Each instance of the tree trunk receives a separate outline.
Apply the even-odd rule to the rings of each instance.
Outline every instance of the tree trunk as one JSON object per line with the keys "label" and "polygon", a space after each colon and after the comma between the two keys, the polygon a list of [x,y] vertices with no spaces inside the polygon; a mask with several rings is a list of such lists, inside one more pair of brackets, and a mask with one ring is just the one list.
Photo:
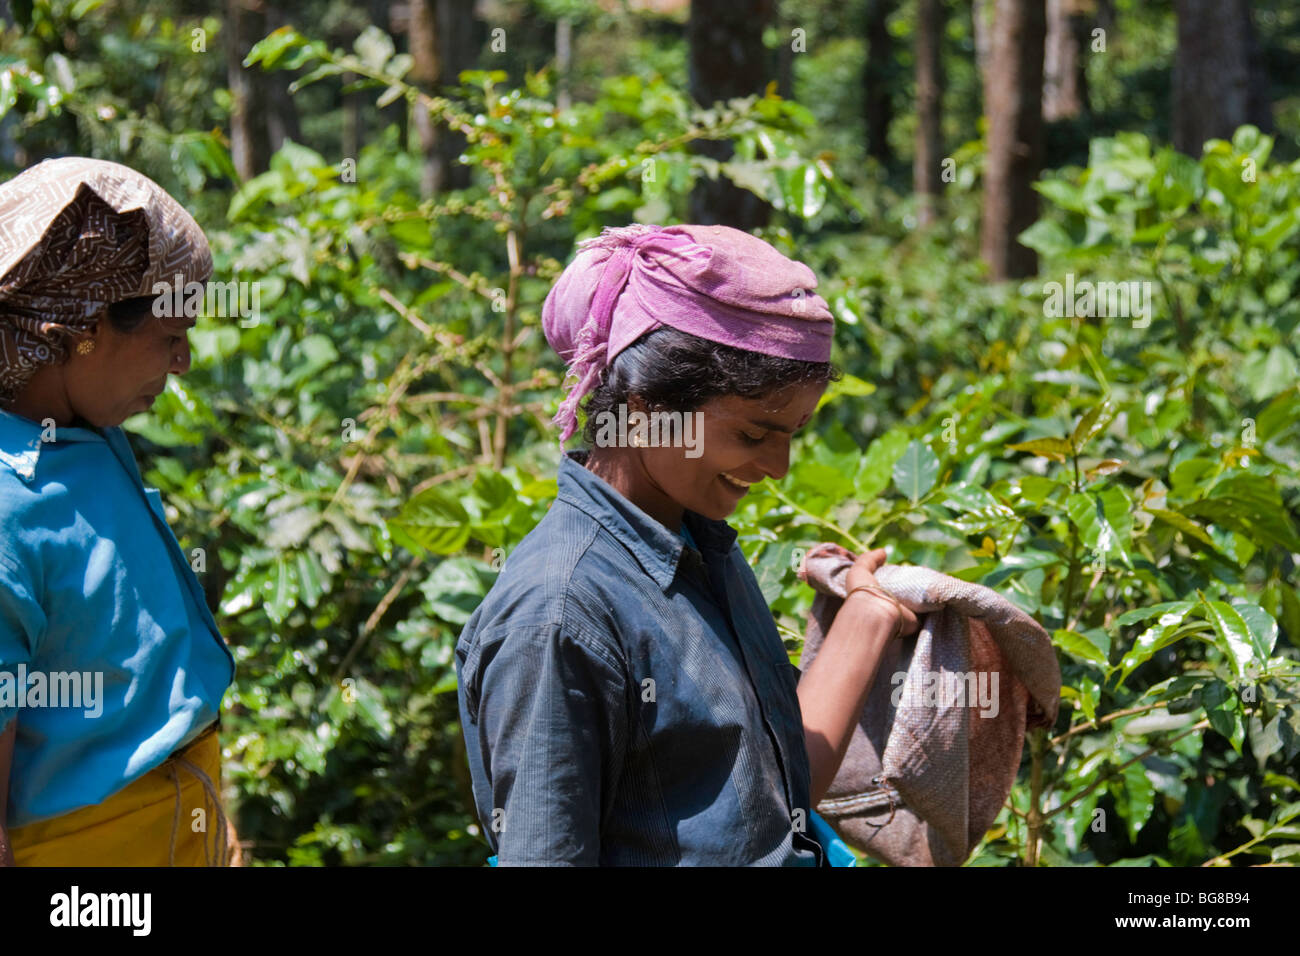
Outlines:
{"label": "tree trunk", "polygon": [[1264,130],[1272,130],[1271,112],[1267,97],[1267,78],[1263,72],[1248,0],[1176,0],[1178,35],[1173,74],[1173,143],[1178,150],[1199,158],[1206,140],[1214,138],[1230,139],[1237,126],[1250,122]]}
{"label": "tree trunk", "polygon": [[[346,96],[356,103],[356,124],[359,142],[364,142],[365,136],[364,114],[371,113],[376,131],[381,131],[395,125],[398,130],[396,140],[406,148],[410,137],[410,117],[411,109],[409,103],[403,96],[383,107],[377,107],[377,93],[373,90],[361,90]],[[404,52],[410,53],[411,2],[391,2],[384,0],[366,0],[365,6],[372,24],[390,35],[398,49],[402,49],[402,38],[406,40]],[[351,48],[356,38],[355,34],[347,38],[346,47]]]}
{"label": "tree trunk", "polygon": [[[341,154],[343,159],[358,160],[362,139],[364,135],[361,91],[343,94],[343,106],[341,136]],[[355,74],[345,71],[340,77],[341,85],[345,86],[357,80]]]}
{"label": "tree trunk", "polygon": [[945,27],[944,0],[918,0],[915,49],[917,130],[913,169],[914,190],[920,200],[918,217],[921,225],[927,225],[934,220],[936,202],[942,191],[940,162],[942,157],[941,124],[941,103],[944,84],[941,57],[941,43]]}
{"label": "tree trunk", "polygon": [[[737,3],[732,0],[692,0],[687,30],[691,94],[700,105],[709,106],[719,101],[763,93],[767,82],[767,51],[762,41],[763,29],[772,19],[774,11],[772,0],[756,0],[752,3]],[[721,224],[748,231],[767,224],[771,210],[765,200],[719,176],[717,180],[699,179],[690,197],[690,221],[702,224]],[[733,150],[730,143],[722,141],[697,141],[691,145],[698,153],[723,161],[731,157]]]}
{"label": "tree trunk", "polygon": [[[408,75],[409,81],[431,96],[436,93],[440,75],[439,48],[434,6],[436,0],[410,0],[409,46],[413,62]],[[420,189],[422,198],[429,199],[442,190],[444,175],[443,161],[437,149],[439,131],[434,118],[427,109],[416,103],[413,107],[412,124],[422,158]]]}
{"label": "tree trunk", "polygon": [[892,163],[893,155],[888,142],[888,132],[893,116],[889,79],[893,58],[893,42],[887,28],[888,17],[896,5],[896,0],[869,0],[866,12],[867,16],[865,34],[868,47],[868,53],[863,74],[864,96],[864,115],[867,138],[867,154],[886,166]]}
{"label": "tree trunk", "polygon": [[247,8],[241,0],[226,0],[225,41],[227,80],[232,99],[230,131],[232,161],[241,180],[247,181],[268,168],[270,151],[265,120],[265,104],[262,98],[264,88],[253,75],[254,70],[260,71],[261,67],[246,68],[241,64],[254,43],[266,35],[264,14]]}
{"label": "tree trunk", "polygon": [[[292,77],[285,71],[264,71],[259,68],[254,74],[262,90],[262,99],[267,105],[266,116],[269,153],[277,152],[287,140],[301,144],[302,138],[299,120],[294,99],[288,90]],[[265,28],[268,33],[290,23],[281,9],[268,5],[265,16]]]}
{"label": "tree trunk", "polygon": [[1037,267],[1036,253],[1019,243],[1015,237],[1038,218],[1038,195],[1032,187],[1041,170],[1043,155],[1042,93],[1046,12],[1044,0],[997,0],[993,29],[993,39],[985,92],[985,111],[988,121],[987,155],[985,164],[983,217],[981,227],[981,255],[995,280],[1033,275]]}
{"label": "tree trunk", "polygon": [[[440,44],[439,57],[441,67],[438,81],[441,87],[458,85],[460,72],[475,68],[478,54],[483,42],[480,32],[481,22],[475,16],[475,5],[464,0],[436,0],[435,19]],[[437,146],[443,168],[443,189],[466,189],[471,183],[471,168],[457,160],[468,145],[464,135],[444,127],[439,130]]]}
{"label": "tree trunk", "polygon": [[571,107],[571,95],[570,91],[572,60],[572,20],[567,17],[560,17],[556,23],[556,107],[565,111]]}
{"label": "tree trunk", "polygon": [[1045,121],[1052,122],[1078,117],[1088,111],[1086,65],[1090,39],[1090,25],[1082,0],[1047,0],[1047,24],[1044,73],[1043,110]]}

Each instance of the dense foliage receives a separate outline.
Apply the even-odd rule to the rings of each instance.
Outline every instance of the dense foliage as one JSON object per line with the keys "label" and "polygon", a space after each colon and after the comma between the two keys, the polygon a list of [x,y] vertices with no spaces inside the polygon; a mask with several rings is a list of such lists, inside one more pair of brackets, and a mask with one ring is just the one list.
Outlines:
{"label": "dense foliage", "polygon": [[[1047,626],[1061,655],[1065,702],[1056,728],[1032,735],[1011,801],[972,862],[1187,864],[1293,859],[1300,851],[1300,602],[1296,590],[1300,503],[1295,281],[1300,269],[1300,165],[1271,158],[1274,141],[1249,127],[1192,160],[1135,133],[1092,137],[1085,166],[1062,166],[1038,184],[1049,208],[1024,239],[1043,255],[1041,276],[1015,287],[986,284],[975,257],[981,140],[960,147],[941,222],[920,232],[882,174],[845,173],[812,111],[771,94],[704,111],[660,74],[606,76],[592,99],[558,110],[548,74],[466,73],[454,96],[433,99],[402,80],[410,61],[376,28],[342,51],[284,28],[260,42],[249,65],[294,72],[303,97],[343,76],[386,104],[405,102],[466,135],[472,186],[421,202],[418,159],[390,126],[350,158],[289,143],[218,212],[211,194],[199,203],[222,277],[258,282],[261,314],[250,320],[205,319],[192,334],[194,369],[129,426],[240,664],[225,723],[226,768],[242,834],[263,864],[483,863],[456,706],[452,645],[510,549],[537,523],[555,493],[555,413],[563,370],[539,333],[540,303],[578,239],[625,221],[681,222],[692,182],[719,174],[768,198],[778,213],[764,237],[813,266],[838,319],[836,360],[846,372],[796,442],[787,478],[753,487],[732,519],[796,661],[811,592],[793,574],[802,550],[821,540],[889,547],[892,560],[921,563],[999,589]],[[140,120],[130,128],[169,155],[179,191],[232,174],[221,139],[144,113],[111,98],[114,76],[40,49],[38,30],[24,61],[8,60],[0,106],[21,108],[33,144],[69,113],[94,130],[112,107]],[[1060,314],[1049,285],[1149,282],[1150,315]],[[145,43],[182,62],[189,35],[173,25]],[[690,151],[696,138],[729,138],[736,155],[724,163]],[[195,65],[168,74],[168,102],[202,76]]]}

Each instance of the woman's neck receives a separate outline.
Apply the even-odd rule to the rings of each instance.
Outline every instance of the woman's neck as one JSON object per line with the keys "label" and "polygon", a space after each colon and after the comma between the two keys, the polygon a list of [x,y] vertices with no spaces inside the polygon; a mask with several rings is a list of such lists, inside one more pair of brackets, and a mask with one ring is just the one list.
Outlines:
{"label": "woman's neck", "polygon": [[603,480],[648,515],[675,533],[682,525],[684,508],[656,487],[642,466],[639,457],[622,449],[599,449],[586,453],[584,467]]}
{"label": "woman's neck", "polygon": [[13,400],[3,407],[6,411],[41,424],[51,419],[59,427],[69,427],[74,424],[76,417],[56,367],[47,366],[38,370]]}

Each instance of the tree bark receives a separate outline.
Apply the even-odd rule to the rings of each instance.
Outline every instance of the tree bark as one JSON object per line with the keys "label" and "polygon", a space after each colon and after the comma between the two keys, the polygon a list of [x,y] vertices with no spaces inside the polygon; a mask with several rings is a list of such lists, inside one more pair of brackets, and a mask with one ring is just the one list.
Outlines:
{"label": "tree bark", "polygon": [[1248,0],[1176,0],[1178,40],[1173,73],[1173,143],[1178,150],[1199,158],[1206,140],[1214,138],[1230,139],[1237,126],[1250,122],[1267,131],[1272,129],[1271,112],[1267,97],[1267,78],[1263,71]]}
{"label": "tree bark", "polygon": [[940,162],[943,154],[941,136],[941,103],[944,83],[941,58],[941,44],[945,26],[944,0],[918,0],[915,49],[917,129],[913,168],[914,190],[920,199],[918,218],[921,225],[927,225],[935,219],[935,207],[942,190]]}
{"label": "tree bark", "polygon": [[[435,15],[440,46],[439,57],[441,68],[438,82],[441,87],[458,85],[461,71],[473,69],[483,42],[481,31],[482,24],[475,14],[475,5],[464,0],[436,0]],[[443,127],[439,132],[437,146],[443,169],[443,188],[451,190],[468,188],[471,181],[471,168],[457,160],[468,144],[463,134]]]}
{"label": "tree bark", "polygon": [[866,10],[866,37],[868,53],[863,73],[864,101],[864,115],[867,138],[867,153],[884,165],[892,164],[894,157],[888,141],[888,130],[893,118],[893,113],[889,79],[893,60],[893,41],[887,27],[888,17],[896,5],[896,0],[869,0]]}
{"label": "tree bark", "polygon": [[565,111],[571,107],[571,94],[570,90],[572,62],[572,20],[567,17],[560,17],[556,23],[556,107]]}
{"label": "tree bark", "polygon": [[981,228],[981,256],[995,280],[1033,275],[1038,265],[1035,252],[1017,241],[1016,236],[1038,219],[1038,195],[1031,186],[1041,171],[1043,156],[1042,88],[1046,21],[1045,0],[997,0],[993,30],[993,41],[985,91],[985,112],[989,123],[984,181],[984,204]]}
{"label": "tree bark", "polygon": [[[716,102],[763,93],[767,83],[767,51],[762,42],[763,29],[772,19],[774,12],[772,0],[757,0],[751,3],[737,3],[732,0],[692,0],[687,28],[691,94],[700,105],[711,106]],[[765,200],[720,176],[715,180],[700,178],[690,196],[690,221],[702,224],[720,224],[747,231],[768,224],[771,209]],[[722,141],[697,141],[691,145],[699,153],[724,161],[732,156],[732,144]]]}
{"label": "tree bark", "polygon": [[[254,75],[262,89],[262,99],[267,106],[266,117],[269,154],[273,154],[281,148],[286,141],[302,142],[299,119],[294,99],[288,89],[292,76],[284,71],[263,71],[259,69]],[[283,11],[277,7],[268,6],[265,15],[265,28],[268,33],[290,23]]]}
{"label": "tree bark", "polygon": [[232,99],[230,131],[232,161],[241,180],[246,181],[268,169],[270,151],[265,116],[264,88],[252,73],[261,67],[246,68],[241,64],[254,43],[265,35],[265,18],[260,10],[249,9],[242,0],[226,0],[225,41],[224,45],[227,65],[227,80]]}
{"label": "tree bark", "polygon": [[[441,66],[438,54],[439,48],[434,6],[436,0],[410,0],[409,48],[413,60],[408,79],[426,93],[435,94],[440,78]],[[429,199],[442,190],[444,174],[443,162],[437,148],[439,131],[434,119],[425,108],[416,103],[413,107],[412,124],[422,158],[420,189],[422,198]]]}
{"label": "tree bark", "polygon": [[1052,122],[1078,117],[1088,111],[1086,71],[1086,54],[1089,37],[1089,23],[1081,0],[1047,0],[1047,25],[1045,45],[1043,112],[1045,121]]}

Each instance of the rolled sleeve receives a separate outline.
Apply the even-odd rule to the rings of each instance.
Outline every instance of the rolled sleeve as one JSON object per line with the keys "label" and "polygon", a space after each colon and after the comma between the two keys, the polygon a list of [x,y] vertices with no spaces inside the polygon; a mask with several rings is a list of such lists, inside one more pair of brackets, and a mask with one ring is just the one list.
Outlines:
{"label": "rolled sleeve", "polygon": [[[31,663],[34,650],[45,627],[45,616],[43,608],[33,595],[34,588],[29,576],[20,566],[4,553],[0,551],[0,675],[7,675],[0,679],[12,689],[17,690],[17,665]],[[4,731],[19,712],[15,702],[10,701],[8,691],[0,684],[0,732]]]}
{"label": "rolled sleeve", "polygon": [[483,826],[492,833],[499,865],[595,865],[599,864],[601,823],[619,776],[629,723],[626,672],[614,652],[596,640],[585,639],[570,629],[557,624],[511,631],[496,644],[491,660],[482,666],[477,684],[477,740],[490,771],[490,806],[479,800]]}

